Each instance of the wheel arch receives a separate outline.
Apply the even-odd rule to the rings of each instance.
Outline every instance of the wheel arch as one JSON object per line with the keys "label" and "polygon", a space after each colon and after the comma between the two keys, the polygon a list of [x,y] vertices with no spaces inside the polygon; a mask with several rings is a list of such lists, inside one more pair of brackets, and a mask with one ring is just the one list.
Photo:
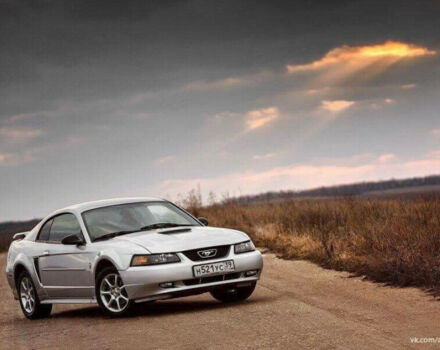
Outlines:
{"label": "wheel arch", "polygon": [[26,271],[30,276],[30,273],[27,268],[24,264],[20,262],[19,264],[18,262],[14,268],[14,280],[15,286],[17,289],[18,285],[18,279],[20,275],[23,271]]}
{"label": "wheel arch", "polygon": [[29,259],[26,255],[21,252],[14,257],[13,261],[11,261],[10,274],[10,280],[8,276],[9,283],[14,295],[14,298],[18,298],[18,279],[21,273],[24,271],[28,273],[39,293],[40,285],[33,261]]}
{"label": "wheel arch", "polygon": [[104,268],[111,267],[115,269],[117,271],[118,269],[116,265],[113,260],[107,257],[104,257],[98,261],[95,266],[94,275],[95,281],[100,271],[102,271]]}

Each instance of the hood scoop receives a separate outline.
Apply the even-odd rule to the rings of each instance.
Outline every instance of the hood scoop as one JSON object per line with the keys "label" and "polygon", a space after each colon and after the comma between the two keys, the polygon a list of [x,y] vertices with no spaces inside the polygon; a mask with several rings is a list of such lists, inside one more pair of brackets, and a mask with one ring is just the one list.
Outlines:
{"label": "hood scoop", "polygon": [[163,234],[167,234],[180,233],[187,232],[191,231],[191,228],[186,228],[187,227],[183,228],[175,228],[160,230],[157,231],[157,233]]}

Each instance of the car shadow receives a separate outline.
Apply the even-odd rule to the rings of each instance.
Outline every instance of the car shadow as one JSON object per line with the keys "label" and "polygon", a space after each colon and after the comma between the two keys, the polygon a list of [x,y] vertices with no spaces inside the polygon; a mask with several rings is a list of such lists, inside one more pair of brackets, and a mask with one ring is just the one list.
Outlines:
{"label": "car shadow", "polygon": [[[158,317],[173,314],[179,314],[201,312],[232,307],[245,306],[267,301],[271,297],[254,297],[251,299],[239,302],[231,303],[223,303],[213,300],[192,300],[188,301],[179,299],[174,300],[160,301],[152,303],[145,303],[135,304],[128,314],[123,318],[144,317]],[[51,318],[110,318],[103,314],[98,306],[92,306],[75,309],[63,310],[52,314]]]}

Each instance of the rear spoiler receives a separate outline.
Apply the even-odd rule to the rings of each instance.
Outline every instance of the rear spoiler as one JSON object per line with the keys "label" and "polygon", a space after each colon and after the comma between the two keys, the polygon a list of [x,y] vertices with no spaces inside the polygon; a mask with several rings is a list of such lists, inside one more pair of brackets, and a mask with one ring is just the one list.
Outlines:
{"label": "rear spoiler", "polygon": [[17,233],[13,235],[13,239],[14,241],[17,240],[21,240],[25,238],[26,236],[30,231],[26,232],[23,232]]}

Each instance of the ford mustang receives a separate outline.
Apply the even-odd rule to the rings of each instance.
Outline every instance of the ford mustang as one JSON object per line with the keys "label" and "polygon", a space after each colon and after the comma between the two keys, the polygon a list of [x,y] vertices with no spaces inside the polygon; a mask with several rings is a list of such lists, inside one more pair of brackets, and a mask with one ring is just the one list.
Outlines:
{"label": "ford mustang", "polygon": [[127,198],[90,202],[74,205],[54,212],[45,218],[29,232],[15,234],[7,256],[7,279],[15,298],[19,301],[23,314],[30,319],[49,316],[54,303],[98,303],[103,312],[111,316],[122,316],[136,303],[160,300],[209,292],[216,299],[222,302],[232,302],[246,299],[253,293],[263,267],[262,257],[246,234],[232,229],[209,227],[206,218],[196,218],[170,201],[151,198]]}

